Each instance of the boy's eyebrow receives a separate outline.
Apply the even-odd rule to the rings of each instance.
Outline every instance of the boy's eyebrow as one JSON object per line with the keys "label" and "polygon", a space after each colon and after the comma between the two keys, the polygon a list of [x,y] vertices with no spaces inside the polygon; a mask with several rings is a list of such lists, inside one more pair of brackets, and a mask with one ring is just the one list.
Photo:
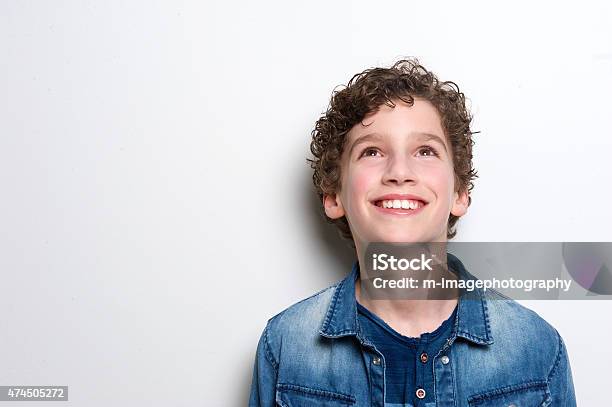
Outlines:
{"label": "boy's eyebrow", "polygon": [[[349,157],[357,145],[370,141],[380,141],[382,137],[377,133],[369,133],[360,137],[354,141],[349,151]],[[443,146],[446,152],[446,146],[442,138],[434,134],[425,132],[413,132],[408,135],[416,136],[425,141],[433,140]]]}
{"label": "boy's eyebrow", "polygon": [[442,138],[437,135],[431,133],[423,132],[413,132],[412,135],[416,135],[419,136],[426,141],[432,140],[435,141],[444,147],[444,148],[446,152],[446,145]]}
{"label": "boy's eyebrow", "polygon": [[373,140],[378,141],[382,138],[381,137],[378,133],[370,133],[368,134],[360,137],[355,140],[352,145],[349,151],[349,156],[351,156],[353,151],[357,145]]}

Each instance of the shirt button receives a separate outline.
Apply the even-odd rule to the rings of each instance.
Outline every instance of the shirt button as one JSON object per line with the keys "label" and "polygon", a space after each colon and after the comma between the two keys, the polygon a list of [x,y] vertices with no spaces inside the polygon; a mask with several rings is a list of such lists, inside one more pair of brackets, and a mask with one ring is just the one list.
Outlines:
{"label": "shirt button", "polygon": [[426,394],[425,390],[421,388],[417,388],[419,389],[416,389],[416,394],[417,398],[421,399],[425,398]]}
{"label": "shirt button", "polygon": [[381,359],[378,357],[374,357],[372,362],[373,362],[374,365],[380,365],[381,363]]}
{"label": "shirt button", "polygon": [[442,364],[446,365],[447,364],[449,363],[449,357],[445,355],[443,356],[442,356],[440,360],[441,360]]}
{"label": "shirt button", "polygon": [[420,357],[420,361],[423,363],[427,363],[428,359],[428,357],[427,353],[423,352],[424,353],[421,353]]}

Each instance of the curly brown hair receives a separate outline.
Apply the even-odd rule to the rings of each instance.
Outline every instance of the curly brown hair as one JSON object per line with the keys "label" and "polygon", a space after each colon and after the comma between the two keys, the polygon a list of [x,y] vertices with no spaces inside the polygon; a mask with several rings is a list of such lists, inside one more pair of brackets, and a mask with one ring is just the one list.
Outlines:
{"label": "curly brown hair", "polygon": [[[429,101],[437,110],[441,117],[442,126],[451,145],[455,178],[456,192],[468,192],[468,207],[471,203],[470,192],[473,188],[473,180],[478,177],[472,162],[473,133],[470,128],[472,117],[466,106],[466,98],[454,82],[448,81],[442,82],[431,72],[421,65],[416,57],[397,61],[389,68],[373,68],[354,75],[342,90],[334,90],[327,110],[318,120],[312,133],[310,149],[315,159],[306,159],[314,171],[312,179],[321,203],[325,194],[334,194],[340,190],[341,170],[340,162],[349,131],[369,114],[375,112],[384,104],[393,108],[395,105],[394,100],[400,100],[411,106],[415,97]],[[325,219],[338,227],[342,236],[354,243],[348,222],[345,216],[338,219],[331,219],[325,215],[323,206],[321,206]],[[452,239],[456,234],[455,225],[460,218],[450,213],[447,228],[447,238]]]}

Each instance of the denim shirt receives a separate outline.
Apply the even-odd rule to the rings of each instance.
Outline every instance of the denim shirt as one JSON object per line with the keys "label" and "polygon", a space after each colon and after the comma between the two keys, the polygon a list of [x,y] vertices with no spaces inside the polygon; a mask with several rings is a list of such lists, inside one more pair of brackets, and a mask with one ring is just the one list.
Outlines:
{"label": "denim shirt", "polygon": [[434,400],[433,385],[433,373],[429,356],[435,354],[444,346],[452,331],[456,314],[456,306],[451,316],[432,332],[423,333],[416,337],[407,337],[398,332],[391,327],[382,319],[357,302],[358,314],[358,320],[363,336],[369,340],[383,355],[382,360],[385,364],[385,407],[419,407],[430,403]]}
{"label": "denim shirt", "polygon": [[[461,407],[465,406],[494,407],[576,406],[571,370],[565,345],[557,331],[534,312],[492,290],[477,290],[469,296],[460,295],[457,307],[457,315],[451,336],[432,360],[435,402],[426,403],[424,407]],[[358,323],[355,293],[355,282],[359,268],[356,262],[351,273],[343,280],[295,304],[268,320],[258,344],[251,388],[249,406],[271,406],[292,407],[315,406],[331,407],[344,406],[364,407],[368,406],[385,407],[385,361],[380,352],[362,334]],[[457,258],[449,254],[449,266],[453,262],[463,276],[472,277]]]}

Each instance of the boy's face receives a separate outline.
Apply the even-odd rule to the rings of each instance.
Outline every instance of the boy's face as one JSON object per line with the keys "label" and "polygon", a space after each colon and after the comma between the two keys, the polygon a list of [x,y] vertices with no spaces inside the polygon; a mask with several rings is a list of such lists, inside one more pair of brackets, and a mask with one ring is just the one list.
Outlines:
{"label": "boy's face", "polygon": [[446,140],[438,111],[430,102],[416,98],[412,107],[398,100],[394,108],[384,105],[350,130],[341,161],[341,188],[337,194],[324,196],[324,205],[327,216],[335,219],[346,215],[356,244],[372,242],[447,242],[447,226],[449,213],[462,217],[467,211],[468,196],[466,192],[460,194],[455,191],[451,145]]}

